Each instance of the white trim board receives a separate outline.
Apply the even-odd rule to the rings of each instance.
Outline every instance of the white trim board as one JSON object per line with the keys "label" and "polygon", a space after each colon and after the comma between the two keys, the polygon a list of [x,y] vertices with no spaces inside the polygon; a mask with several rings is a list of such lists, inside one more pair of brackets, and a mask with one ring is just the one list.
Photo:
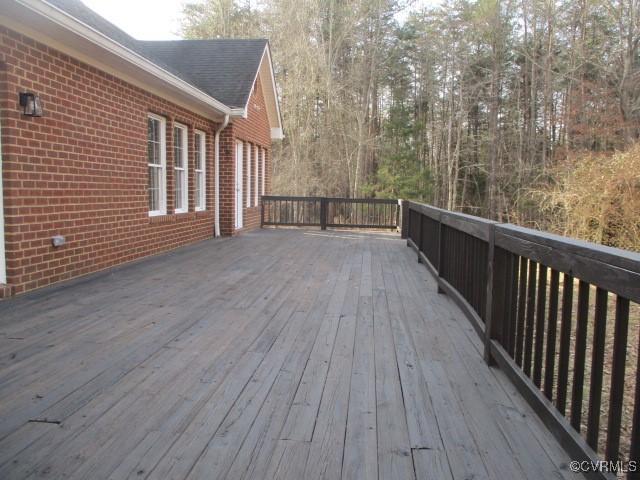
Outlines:
{"label": "white trim board", "polygon": [[243,199],[244,194],[243,183],[243,166],[244,162],[243,153],[243,143],[237,140],[236,145],[235,176],[235,221],[234,225],[236,230],[243,228],[243,210],[244,206]]}
{"label": "white trim board", "polygon": [[[168,167],[167,165],[166,144],[166,127],[167,123],[166,118],[152,113],[148,113],[146,118],[158,121],[160,125],[159,129],[160,137],[159,141],[160,147],[160,158],[161,162],[159,166],[161,174],[160,177],[160,190],[159,201],[160,205],[158,210],[149,210],[148,215],[153,216],[165,215],[167,212],[167,178],[166,171]],[[157,168],[156,164],[149,164],[147,159],[147,166]]]}
{"label": "white trim board", "polygon": [[[267,105],[267,114],[270,125],[271,138],[275,140],[280,140],[284,138],[281,112],[279,106],[277,87],[274,73],[269,44],[267,43],[264,50],[252,84],[252,91],[255,89],[257,80],[261,73],[265,74],[260,77],[262,81],[263,93],[264,100]],[[249,104],[251,97],[251,93],[243,109],[232,109],[232,115],[244,118],[248,118]],[[268,95],[264,88],[268,78],[270,80],[269,84],[271,93]]]}
{"label": "white trim board", "polygon": [[[187,126],[178,122],[174,122],[172,131],[173,139],[173,160],[174,182],[174,213],[187,213],[189,209],[189,194],[188,190],[189,182],[189,171],[188,167],[189,161],[189,154],[188,150],[189,144],[189,134]],[[175,155],[177,146],[176,137],[176,130],[180,131],[181,151],[181,167],[177,166]],[[177,172],[182,171],[181,199],[181,207],[177,208],[176,204],[178,200],[177,191],[178,184],[177,179]]]}

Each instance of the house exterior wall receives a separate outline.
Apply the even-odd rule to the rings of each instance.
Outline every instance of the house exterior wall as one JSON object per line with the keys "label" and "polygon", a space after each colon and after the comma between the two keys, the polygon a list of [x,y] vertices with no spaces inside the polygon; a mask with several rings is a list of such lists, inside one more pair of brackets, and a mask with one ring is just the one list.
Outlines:
{"label": "house exterior wall", "polygon": [[[214,131],[219,124],[4,27],[0,26],[0,116],[2,141],[7,286],[0,285],[0,297],[16,294],[213,237],[214,223]],[[167,215],[148,217],[147,117],[150,112],[166,118],[166,137]],[[220,185],[222,194],[233,188],[234,164],[229,162],[228,145],[238,135],[247,140],[269,144],[263,133],[269,131],[268,124],[262,125],[263,118],[250,113],[249,118],[237,121],[221,133]],[[189,212],[174,214],[173,149],[173,122],[188,126],[188,158]],[[195,212],[194,181],[194,129],[206,132],[206,211]],[[32,91],[41,96],[45,116],[37,118],[22,116],[18,101],[20,91]],[[221,221],[233,215],[233,204],[229,207],[229,198],[221,197]],[[51,242],[52,235],[64,235],[66,245],[54,249]],[[256,93],[255,105],[265,104]],[[260,225],[252,219],[250,226]],[[227,228],[223,234],[235,233]]]}
{"label": "house exterior wall", "polygon": [[[243,151],[245,167],[249,150],[246,146],[251,145],[251,161],[255,161],[255,146],[259,147],[265,154],[265,191],[259,194],[271,194],[271,133],[263,93],[262,80],[259,75],[249,100],[247,118],[235,119],[221,136],[221,160],[224,164],[221,168],[220,186],[221,184],[221,231],[223,235],[229,235],[256,228],[260,226],[260,204],[247,208],[248,181],[252,182],[252,195],[254,195],[255,177],[254,165],[249,173],[246,167],[243,172],[243,228],[239,230],[234,229],[235,195],[235,141],[241,141],[244,145]],[[261,161],[258,174],[261,179]],[[229,175],[223,178],[225,172]]]}

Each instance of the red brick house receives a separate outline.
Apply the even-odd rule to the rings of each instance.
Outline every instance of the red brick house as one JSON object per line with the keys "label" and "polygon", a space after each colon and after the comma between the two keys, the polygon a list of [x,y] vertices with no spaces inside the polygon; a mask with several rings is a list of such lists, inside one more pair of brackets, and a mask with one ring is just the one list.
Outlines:
{"label": "red brick house", "polygon": [[135,40],[76,0],[2,0],[0,8],[0,128],[1,132],[0,237],[0,296],[13,295],[215,236],[228,235],[259,226],[259,196],[271,190],[271,140],[282,138],[282,127],[268,41],[264,40],[211,40],[144,42]]}

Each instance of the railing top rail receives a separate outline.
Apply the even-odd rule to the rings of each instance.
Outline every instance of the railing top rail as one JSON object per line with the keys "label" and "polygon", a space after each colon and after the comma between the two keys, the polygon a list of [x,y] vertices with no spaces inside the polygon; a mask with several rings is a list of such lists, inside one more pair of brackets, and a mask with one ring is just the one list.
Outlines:
{"label": "railing top rail", "polygon": [[311,201],[320,201],[324,197],[306,196],[294,196],[272,195],[263,195],[261,198],[268,201],[273,200],[290,200]]}
{"label": "railing top rail", "polygon": [[417,211],[443,224],[454,228],[485,241],[489,241],[490,235],[490,226],[498,224],[498,222],[471,215],[447,210],[411,201],[408,209]]}
{"label": "railing top rail", "polygon": [[602,245],[586,241],[519,226],[512,224],[500,224],[496,227],[504,234],[516,237],[570,253],[583,256],[593,260],[622,268],[636,273],[640,273],[640,253]]}
{"label": "railing top rail", "polygon": [[543,264],[556,270],[570,274],[584,281],[625,297],[632,301],[640,303],[640,255],[636,253],[521,227],[508,224],[496,226],[495,240],[496,246]]}
{"label": "railing top rail", "polygon": [[413,201],[406,201],[409,209],[416,211],[430,217],[435,220],[439,220],[442,213],[446,213],[448,211],[443,209],[429,205]]}
{"label": "railing top rail", "polygon": [[391,204],[395,205],[399,203],[397,199],[373,198],[357,198],[335,197],[325,197],[326,200],[330,202],[336,201],[337,202],[359,203],[382,204]]}

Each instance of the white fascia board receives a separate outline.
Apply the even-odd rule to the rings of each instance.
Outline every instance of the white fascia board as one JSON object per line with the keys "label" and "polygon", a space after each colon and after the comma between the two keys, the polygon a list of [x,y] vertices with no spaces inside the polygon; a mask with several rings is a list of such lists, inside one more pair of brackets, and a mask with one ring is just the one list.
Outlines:
{"label": "white fascia board", "polygon": [[273,66],[271,57],[269,43],[265,47],[265,55],[267,56],[273,92],[275,105],[276,107],[278,122],[278,126],[282,132],[283,125],[281,113],[280,111],[278,98],[277,85],[275,79],[275,75],[273,70]]}
{"label": "white fascia board", "polygon": [[34,13],[42,16],[54,23],[96,45],[114,55],[132,64],[136,67],[158,78],[167,84],[182,91],[191,97],[224,115],[231,113],[231,109],[219,101],[152,62],[141,55],[125,47],[98,31],[80,21],[58,8],[48,3],[44,0],[15,0],[18,4]]}
{"label": "white fascia board", "polygon": [[[267,41],[252,84],[252,88],[254,87],[261,69],[261,67],[266,58],[268,60],[268,64],[275,105],[278,123],[277,127],[272,127],[272,139],[280,139],[284,138],[282,131],[282,119],[279,104],[277,90],[269,46]],[[242,118],[246,118],[251,97],[250,94],[243,111]],[[273,129],[281,131],[280,132],[281,137],[273,137]],[[242,109],[235,109],[231,111],[237,110],[239,111]]]}
{"label": "white fascia board", "polygon": [[232,108],[230,112],[231,116],[235,118],[240,118],[247,119],[248,117],[248,106],[243,107],[245,108]]}

